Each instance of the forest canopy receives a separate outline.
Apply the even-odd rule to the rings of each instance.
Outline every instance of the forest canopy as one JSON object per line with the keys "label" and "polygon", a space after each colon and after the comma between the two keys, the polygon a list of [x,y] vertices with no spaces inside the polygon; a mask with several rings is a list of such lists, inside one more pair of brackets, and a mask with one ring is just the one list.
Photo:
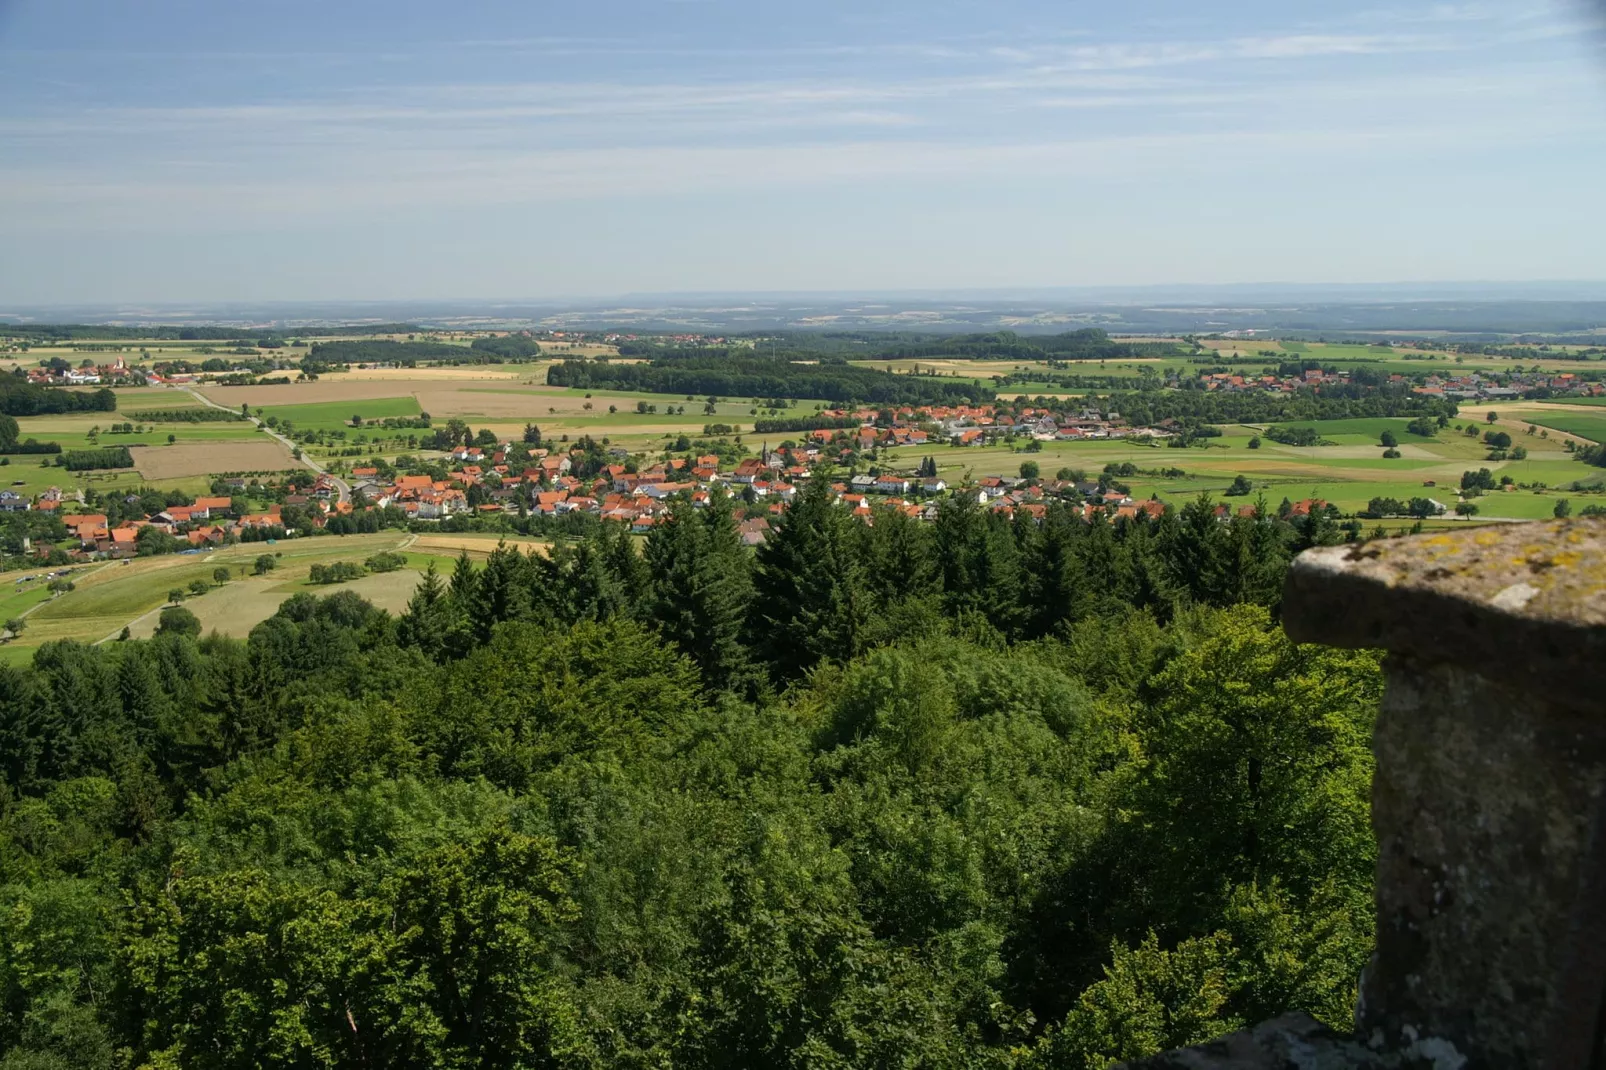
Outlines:
{"label": "forest canopy", "polygon": [[644,542],[605,526],[536,554],[501,546],[479,567],[462,557],[448,579],[431,571],[396,618],[351,593],[294,595],[243,641],[207,636],[178,614],[150,640],[40,645],[30,666],[0,666],[0,1060],[6,1070],[285,1066],[1090,1068],[1207,1037],[1297,1007],[1344,1024],[1371,940],[1370,730],[1381,688],[1376,655],[1290,645],[1275,621],[1283,570],[1292,552],[1335,534],[1320,515],[1284,524],[1265,507],[1222,523],[1207,498],[1157,520],[1090,523],[1056,505],[1039,525],[1014,525],[972,503],[952,502],[931,525],[890,513],[868,527],[844,512],[816,479],[756,552],[741,545],[730,503],[682,504]]}
{"label": "forest canopy", "polygon": [[893,374],[839,360],[804,361],[754,356],[751,352],[699,349],[660,356],[647,363],[623,363],[592,360],[565,360],[548,368],[547,384],[576,388],[623,390],[699,396],[746,396],[797,399],[805,398],[885,404],[948,404],[992,400],[996,391],[965,379]]}
{"label": "forest canopy", "polygon": [[0,375],[0,413],[15,417],[87,411],[115,411],[117,407],[116,393],[108,388],[86,391],[39,385],[28,381],[20,372],[12,375]]}

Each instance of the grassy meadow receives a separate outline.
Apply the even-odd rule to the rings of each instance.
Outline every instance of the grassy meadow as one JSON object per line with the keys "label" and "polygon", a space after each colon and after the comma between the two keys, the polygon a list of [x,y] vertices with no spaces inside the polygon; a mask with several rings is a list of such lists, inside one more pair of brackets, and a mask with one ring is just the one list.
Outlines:
{"label": "grassy meadow", "polygon": [[[204,630],[242,637],[292,595],[303,591],[323,595],[351,589],[385,610],[400,612],[430,563],[448,577],[460,552],[466,552],[472,561],[481,562],[503,541],[493,534],[417,534],[389,531],[370,535],[335,536],[240,544],[209,551],[158,556],[77,567],[70,577],[77,584],[75,591],[51,597],[42,568],[16,572],[0,577],[0,609],[0,622],[29,611],[23,635],[0,647],[0,663],[26,661],[43,642],[65,638],[91,643],[114,639],[126,625],[136,638],[150,635],[170,591],[202,579],[212,586],[204,595],[186,597],[182,604],[200,618]],[[314,585],[308,581],[311,565],[363,560],[382,551],[402,551],[408,564],[397,572],[372,574],[344,584]],[[254,561],[263,554],[273,555],[278,566],[262,576],[253,575]],[[518,538],[504,541],[527,550],[545,548],[542,540]],[[213,573],[223,567],[231,573],[227,583],[216,584]],[[22,583],[25,574],[36,578]]]}

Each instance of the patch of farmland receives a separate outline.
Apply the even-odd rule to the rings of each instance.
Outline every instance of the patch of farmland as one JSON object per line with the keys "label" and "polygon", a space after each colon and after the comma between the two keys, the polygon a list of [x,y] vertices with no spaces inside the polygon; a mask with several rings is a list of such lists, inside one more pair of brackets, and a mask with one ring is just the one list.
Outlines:
{"label": "patch of farmland", "polygon": [[1583,413],[1575,415],[1548,411],[1531,418],[1532,422],[1599,443],[1606,442],[1606,417]]}
{"label": "patch of farmland", "polygon": [[[419,573],[409,568],[393,572],[369,575],[347,583],[313,587],[298,584],[287,584],[268,577],[234,580],[202,596],[187,600],[182,604],[200,619],[203,635],[214,631],[238,638],[244,638],[255,625],[272,616],[288,597],[304,591],[320,596],[346,591],[357,594],[381,609],[397,614],[403,610],[421,578]],[[152,613],[130,627],[132,638],[148,638],[159,622],[159,614]]]}
{"label": "patch of farmland", "polygon": [[209,385],[201,388],[204,395],[221,405],[237,410],[242,403],[266,409],[306,404],[394,398],[398,393],[398,382],[393,380],[384,381],[366,380],[357,381],[327,377],[314,382],[259,386],[227,387]]}
{"label": "patch of farmland", "polygon": [[455,556],[460,552],[467,552],[472,559],[486,558],[502,543],[526,552],[537,551],[545,553],[549,544],[545,541],[532,538],[481,533],[442,533],[438,534],[421,534],[408,545],[408,550],[421,554]]}
{"label": "patch of farmland", "polygon": [[297,430],[331,430],[349,427],[352,415],[360,415],[365,423],[389,417],[404,417],[419,416],[423,410],[414,396],[404,396],[355,401],[333,401],[284,406],[264,406],[264,414],[290,421]]}
{"label": "patch of farmland", "polygon": [[145,479],[170,479],[233,472],[282,471],[300,467],[291,454],[279,441],[266,436],[251,441],[226,441],[147,447],[132,451],[136,468]]}
{"label": "patch of farmland", "polygon": [[397,383],[410,381],[414,382],[487,381],[534,378],[544,383],[547,362],[534,362],[520,365],[476,365],[471,367],[451,366],[426,366],[414,368],[354,368],[339,375],[339,381],[346,382],[357,380],[379,381]]}

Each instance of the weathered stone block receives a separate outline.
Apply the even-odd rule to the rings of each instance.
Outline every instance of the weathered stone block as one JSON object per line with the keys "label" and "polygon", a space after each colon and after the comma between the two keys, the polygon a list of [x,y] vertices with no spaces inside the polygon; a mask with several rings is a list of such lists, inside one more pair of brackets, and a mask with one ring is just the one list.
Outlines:
{"label": "weathered stone block", "polygon": [[1373,819],[1379,842],[1377,948],[1361,984],[1357,1039],[1338,1037],[1297,1016],[1279,1019],[1209,1045],[1135,1064],[1150,1068],[1401,1067],[1565,1069],[1606,1066],[1606,522],[1581,520],[1491,527],[1309,551],[1295,560],[1288,577],[1283,608],[1285,630],[1295,641],[1386,649],[1386,691],[1376,729]]}
{"label": "weathered stone block", "polygon": [[1387,686],[1375,736],[1374,823],[1379,841],[1377,950],[1363,981],[1358,1026],[1393,1043],[1406,1034],[1443,1037],[1467,1054],[1469,1067],[1571,1067],[1591,1064],[1606,999],[1606,888],[1602,842],[1606,797],[1606,523],[1585,520],[1495,527],[1307,552],[1291,568],[1285,598],[1284,627],[1295,640],[1387,648]]}

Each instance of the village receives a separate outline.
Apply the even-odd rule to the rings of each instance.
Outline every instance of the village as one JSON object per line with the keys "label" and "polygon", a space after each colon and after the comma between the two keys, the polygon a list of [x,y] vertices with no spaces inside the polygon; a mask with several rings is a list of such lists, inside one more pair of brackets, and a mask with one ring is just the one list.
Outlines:
{"label": "village", "polygon": [[[1418,396],[1468,401],[1531,399],[1554,397],[1606,397],[1606,382],[1585,379],[1573,372],[1550,372],[1537,370],[1499,374],[1474,371],[1452,376],[1433,374],[1414,377],[1392,372],[1385,378],[1390,387],[1407,388]],[[1321,391],[1324,387],[1347,386],[1355,381],[1350,370],[1309,368],[1297,375],[1249,374],[1226,372],[1205,372],[1198,377],[1205,390],[1227,393],[1262,392],[1292,395],[1302,390]]]}
{"label": "village", "polygon": [[[1117,414],[1088,409],[1069,414],[985,405],[824,411],[817,416],[827,422],[864,422],[853,427],[816,428],[738,459],[731,449],[648,460],[617,446],[606,448],[588,439],[567,448],[555,442],[460,446],[436,456],[403,458],[403,468],[379,459],[342,473],[289,473],[273,476],[218,478],[211,494],[134,517],[141,499],[133,494],[121,499],[120,520],[84,507],[85,493],[50,487],[31,500],[10,491],[0,492],[0,512],[35,511],[58,514],[68,533],[70,560],[110,559],[344,530],[366,513],[384,524],[482,519],[494,526],[497,517],[557,519],[578,515],[648,533],[680,499],[702,508],[716,495],[729,495],[742,511],[740,534],[747,545],[760,545],[805,481],[826,474],[837,501],[867,524],[889,509],[921,521],[934,520],[942,497],[962,493],[1002,516],[1041,521],[1050,500],[1066,501],[1087,518],[1159,518],[1168,506],[1156,498],[1136,501],[1115,475],[1037,477],[1035,463],[1023,468],[1029,475],[987,474],[956,487],[937,475],[935,463],[923,458],[918,470],[897,470],[875,463],[879,450],[902,446],[971,445],[1009,438],[1026,442],[1022,455],[1029,457],[1035,442],[1168,437],[1165,427],[1131,427]],[[248,503],[277,498],[256,511]]]}

